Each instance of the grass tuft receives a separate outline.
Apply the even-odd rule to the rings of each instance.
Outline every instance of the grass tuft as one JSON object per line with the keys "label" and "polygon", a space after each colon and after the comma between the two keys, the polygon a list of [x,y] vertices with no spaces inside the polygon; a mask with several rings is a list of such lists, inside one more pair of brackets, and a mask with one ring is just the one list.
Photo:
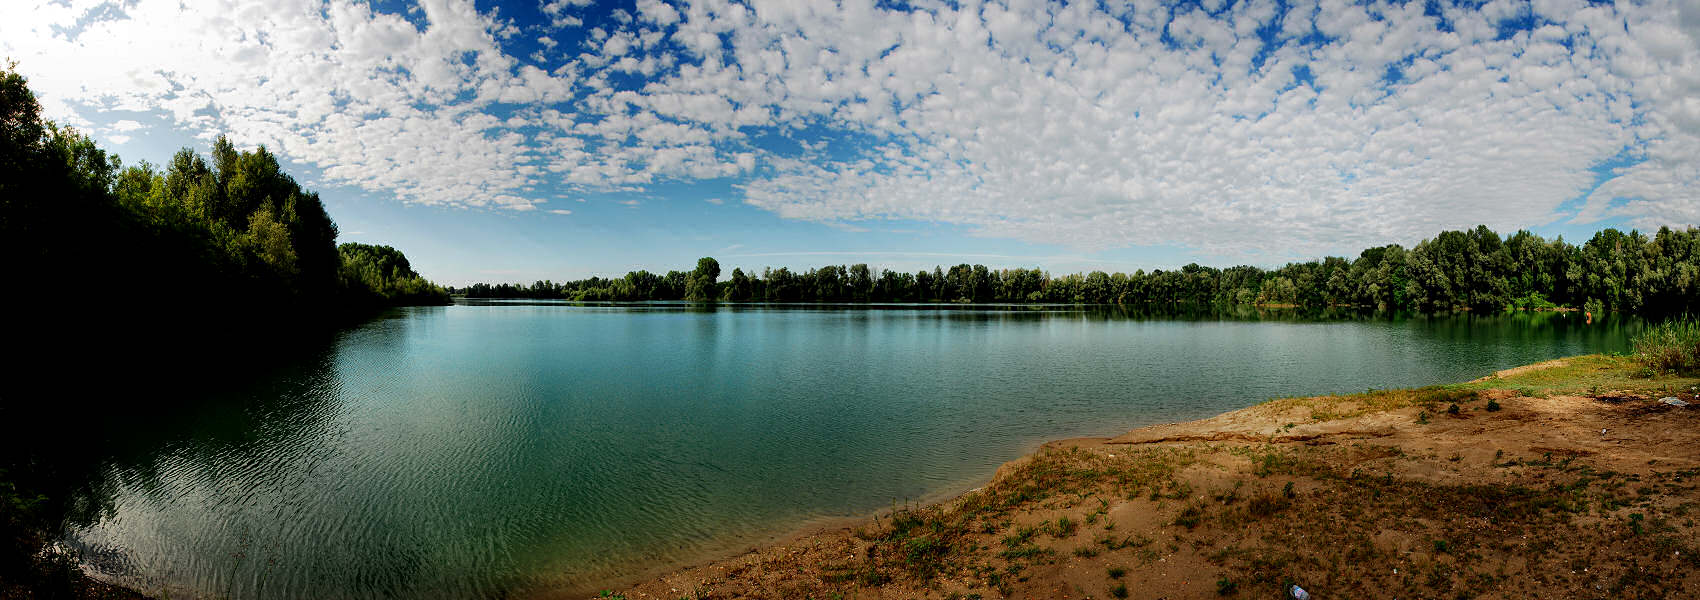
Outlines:
{"label": "grass tuft", "polygon": [[1228,596],[1237,593],[1238,589],[1238,584],[1223,575],[1216,582],[1216,590],[1218,595],[1223,596]]}
{"label": "grass tuft", "polygon": [[1633,338],[1632,345],[1634,356],[1655,372],[1664,373],[1691,373],[1700,372],[1700,321],[1688,318],[1665,320]]}

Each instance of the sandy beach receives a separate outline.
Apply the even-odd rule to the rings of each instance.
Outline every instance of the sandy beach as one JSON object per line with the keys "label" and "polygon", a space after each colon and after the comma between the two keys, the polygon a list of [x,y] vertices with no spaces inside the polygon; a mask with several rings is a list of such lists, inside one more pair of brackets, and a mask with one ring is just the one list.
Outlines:
{"label": "sandy beach", "polygon": [[1593,355],[1539,363],[1456,385],[1271,401],[1203,420],[1141,428],[1113,438],[1062,439],[1003,466],[985,486],[951,499],[801,533],[767,547],[609,589],[608,598],[1274,598],[1297,584],[1317,598],[1671,598],[1700,596],[1700,406],[1672,406],[1664,397],[1694,403],[1697,377],[1650,376],[1630,358]]}

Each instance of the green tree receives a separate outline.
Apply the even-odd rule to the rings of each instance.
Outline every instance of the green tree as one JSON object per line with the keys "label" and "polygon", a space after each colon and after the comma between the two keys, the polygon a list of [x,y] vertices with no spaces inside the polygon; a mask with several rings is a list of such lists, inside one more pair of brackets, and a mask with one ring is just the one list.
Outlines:
{"label": "green tree", "polygon": [[711,257],[697,258],[697,270],[691,270],[689,279],[685,279],[685,299],[702,303],[711,303],[721,297],[716,285],[721,277],[721,264]]}

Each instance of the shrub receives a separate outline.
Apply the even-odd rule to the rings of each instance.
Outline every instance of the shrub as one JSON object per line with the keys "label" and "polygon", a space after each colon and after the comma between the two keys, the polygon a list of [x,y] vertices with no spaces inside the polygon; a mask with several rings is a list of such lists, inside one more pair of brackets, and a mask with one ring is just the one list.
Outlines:
{"label": "shrub", "polygon": [[1508,308],[1514,307],[1526,310],[1550,310],[1558,307],[1557,305],[1546,298],[1541,294],[1537,292],[1531,292],[1523,297],[1514,299],[1512,303]]}
{"label": "shrub", "polygon": [[1500,404],[1495,401],[1490,399],[1485,408],[1489,412],[1496,412],[1502,409]]}
{"label": "shrub", "polygon": [[[1260,493],[1252,498],[1247,504],[1247,511],[1250,516],[1261,518],[1280,512],[1290,506],[1289,495],[1277,496],[1266,493]],[[1284,490],[1285,494],[1290,494],[1290,490]]]}
{"label": "shrub", "polygon": [[1221,576],[1216,582],[1217,594],[1223,596],[1233,595],[1238,592],[1237,584],[1225,576]]}
{"label": "shrub", "polygon": [[1687,318],[1668,320],[1652,327],[1635,337],[1632,341],[1634,356],[1648,367],[1656,372],[1675,372],[1684,373],[1700,371],[1700,321]]}
{"label": "shrub", "polygon": [[1183,526],[1188,529],[1192,529],[1199,525],[1204,515],[1202,510],[1196,505],[1188,504],[1172,523]]}

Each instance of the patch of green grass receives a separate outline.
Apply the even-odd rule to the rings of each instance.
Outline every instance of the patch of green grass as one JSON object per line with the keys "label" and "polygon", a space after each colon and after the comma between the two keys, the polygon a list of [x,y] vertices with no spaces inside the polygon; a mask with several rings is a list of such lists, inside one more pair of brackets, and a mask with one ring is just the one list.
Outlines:
{"label": "patch of green grass", "polygon": [[1118,583],[1110,589],[1109,592],[1112,597],[1120,599],[1124,599],[1129,596],[1129,592],[1125,583]]}
{"label": "patch of green grass", "polygon": [[1646,371],[1650,368],[1637,357],[1596,354],[1565,358],[1560,365],[1530,370],[1506,377],[1489,377],[1481,380],[1445,387],[1462,390],[1510,389],[1531,392],[1524,395],[1547,396],[1558,394],[1574,394],[1594,396],[1607,391],[1634,393],[1650,393],[1669,388],[1685,388],[1700,384],[1700,372],[1677,375],[1664,374],[1649,378]]}
{"label": "patch of green grass", "polygon": [[1268,402],[1279,407],[1301,407],[1309,409],[1311,421],[1316,422],[1355,417],[1370,413],[1416,406],[1437,410],[1442,406],[1453,403],[1467,403],[1477,399],[1480,388],[1464,385],[1447,385],[1407,389],[1370,389],[1360,394],[1275,399]]}
{"label": "patch of green grass", "polygon": [[1060,538],[1073,536],[1078,530],[1080,523],[1072,520],[1065,515],[1060,517],[1054,521],[1046,522],[1046,531],[1053,537]]}
{"label": "patch of green grass", "polygon": [[1196,527],[1201,523],[1204,516],[1203,510],[1198,506],[1193,504],[1188,504],[1174,520],[1172,524],[1183,526],[1190,530]]}
{"label": "patch of green grass", "polygon": [[1000,557],[1006,560],[1013,560],[1024,559],[1049,554],[1054,551],[1031,544],[1024,545],[1007,548],[998,554]]}
{"label": "patch of green grass", "polygon": [[1478,393],[1474,390],[1449,386],[1433,386],[1413,390],[1412,401],[1417,404],[1427,406],[1437,406],[1441,404],[1465,402],[1474,401],[1477,397]]}
{"label": "patch of green grass", "polygon": [[1633,355],[1655,373],[1700,373],[1700,321],[1688,318],[1667,320],[1647,329],[1632,340]]}
{"label": "patch of green grass", "polygon": [[1271,447],[1267,452],[1261,453],[1254,458],[1255,465],[1253,473],[1261,478],[1279,472],[1285,472],[1291,469],[1291,457]]}
{"label": "patch of green grass", "polygon": [[1027,544],[1038,531],[1037,527],[1020,527],[1010,535],[1006,536],[1002,539],[1002,543],[1006,546],[1012,547]]}
{"label": "patch of green grass", "polygon": [[1120,579],[1126,575],[1127,571],[1126,567],[1116,566],[1111,566],[1106,569],[1108,576],[1112,579]]}
{"label": "patch of green grass", "polygon": [[931,536],[919,536],[909,539],[904,546],[906,553],[906,562],[911,565],[923,565],[937,560],[950,550],[948,544],[939,538]]}
{"label": "patch of green grass", "polygon": [[1103,535],[1096,539],[1097,543],[1105,546],[1107,550],[1114,551],[1119,550],[1124,548],[1145,546],[1150,544],[1151,540],[1142,537],[1128,536],[1118,539],[1113,536],[1107,535]]}

